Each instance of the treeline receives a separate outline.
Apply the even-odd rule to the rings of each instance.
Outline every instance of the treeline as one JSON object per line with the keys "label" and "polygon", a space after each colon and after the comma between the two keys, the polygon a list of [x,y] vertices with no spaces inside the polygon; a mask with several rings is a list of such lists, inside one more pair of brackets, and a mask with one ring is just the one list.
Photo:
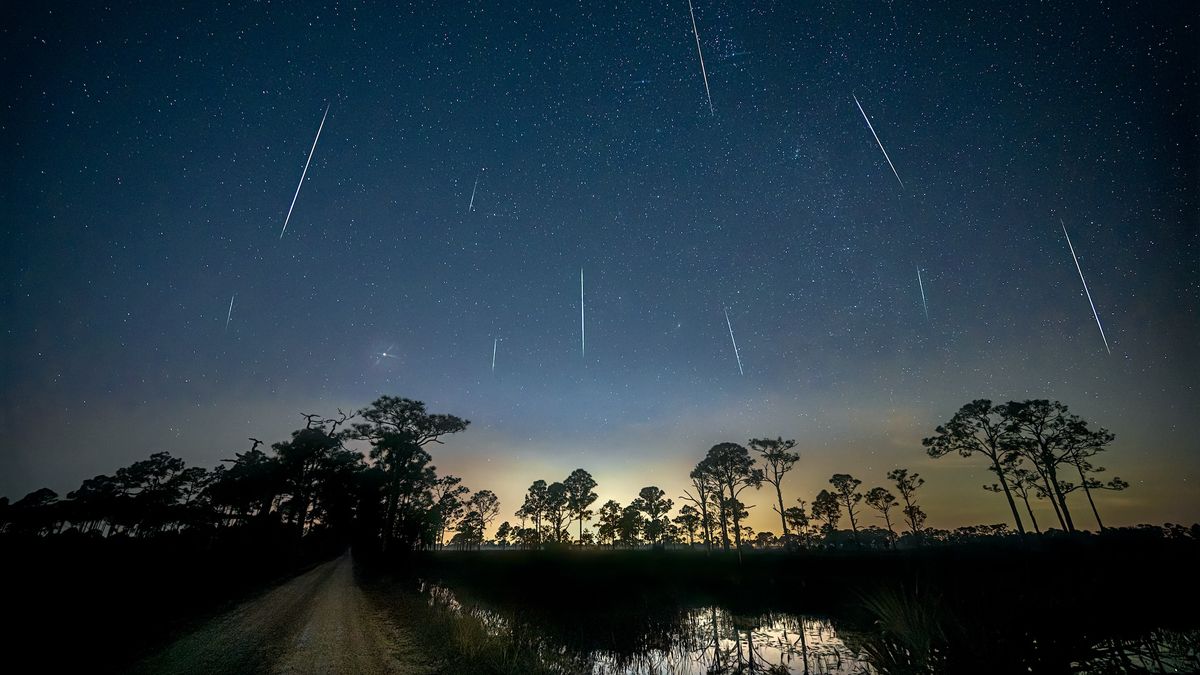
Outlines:
{"label": "treeline", "polygon": [[[230,532],[261,531],[296,539],[313,538],[378,547],[429,548],[441,544],[450,522],[459,522],[469,542],[483,541],[483,531],[498,511],[498,499],[487,489],[471,495],[458,477],[438,475],[425,446],[466,428],[470,422],[454,416],[428,413],[422,402],[385,395],[352,415],[339,411],[335,417],[305,414],[305,426],[264,452],[261,441],[251,438],[251,447],[211,469],[187,466],[183,460],[163,451],[109,474],[89,478],[64,497],[45,487],[12,502],[0,497],[0,532],[12,536],[70,535],[91,538],[122,538],[149,539],[176,536],[219,538]],[[346,444],[358,441],[370,445],[366,454]]]}
{"label": "treeline", "polygon": [[[273,529],[297,538],[312,537],[365,544],[383,551],[433,549],[449,544],[464,550],[488,543],[529,549],[552,545],[662,546],[683,544],[739,552],[746,547],[898,547],[1009,534],[1009,524],[979,525],[949,531],[929,529],[918,495],[926,480],[902,466],[885,473],[886,484],[864,488],[862,479],[837,472],[812,500],[784,500],[784,484],[801,464],[796,441],[765,437],[714,445],[689,473],[690,485],[675,503],[659,486],[647,486],[626,506],[612,499],[595,509],[597,481],[581,468],[558,482],[534,481],[514,515],[520,520],[500,523],[491,541],[485,536],[500,511],[499,500],[489,489],[472,493],[457,476],[439,476],[426,447],[467,428],[469,422],[456,416],[429,413],[419,401],[385,395],[357,412],[330,417],[304,415],[306,425],[265,452],[260,441],[211,470],[190,466],[166,453],[156,453],[110,475],[95,476],[62,498],[49,489],[38,490],[11,504],[0,499],[0,532],[21,535],[74,534],[93,537],[154,537],[185,532],[216,536],[228,530]],[[1105,529],[1094,496],[1097,491],[1128,488],[1120,477],[1104,482],[1096,459],[1115,439],[1106,428],[1093,428],[1058,401],[1029,400],[998,405],[978,399],[962,407],[922,443],[931,457],[982,455],[997,481],[982,487],[1006,498],[1018,536],[1027,534],[1019,500],[1035,533],[1042,531],[1032,504],[1047,502],[1062,532],[1078,531],[1069,496],[1082,494],[1099,529]],[[780,531],[756,532],[745,523],[752,507],[747,496],[765,490]],[[368,452],[347,446],[365,442]]]}
{"label": "treeline", "polygon": [[[673,517],[674,502],[658,486],[646,486],[627,506],[611,499],[594,511],[596,481],[583,469],[577,469],[561,482],[534,481],[516,513],[519,524],[501,523],[496,533],[496,545],[536,548],[551,544],[627,546],[701,545],[708,550],[740,551],[746,547],[892,548],[918,544],[959,543],[1013,533],[1008,524],[976,525],[947,530],[929,528],[917,495],[926,480],[904,467],[886,472],[886,484],[863,489],[863,481],[847,473],[836,473],[810,503],[801,498],[785,504],[783,484],[801,462],[796,440],[752,438],[745,445],[729,442],[714,445],[689,473],[690,485],[679,498],[683,505]],[[1093,493],[1126,489],[1129,484],[1116,476],[1105,483],[1096,476],[1106,471],[1094,461],[1116,438],[1105,428],[1094,429],[1059,401],[1031,400],[994,405],[985,399],[968,403],[923,443],[931,457],[984,455],[998,481],[982,488],[1006,496],[1018,536],[1027,534],[1015,501],[1021,500],[1035,532],[1042,532],[1033,511],[1033,502],[1048,502],[1062,532],[1077,532],[1067,496],[1082,493],[1099,529],[1105,529]],[[766,489],[780,532],[755,531],[745,523],[751,507],[744,496]],[[595,532],[583,526],[594,519]],[[576,524],[577,536],[572,538],[571,525]]]}

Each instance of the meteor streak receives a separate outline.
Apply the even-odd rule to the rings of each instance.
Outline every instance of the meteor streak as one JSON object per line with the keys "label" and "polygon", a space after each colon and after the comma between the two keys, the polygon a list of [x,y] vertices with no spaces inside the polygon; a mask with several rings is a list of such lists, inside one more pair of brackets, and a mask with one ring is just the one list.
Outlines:
{"label": "meteor streak", "polygon": [[479,180],[479,176],[477,174],[474,184],[470,199],[468,210],[469,212],[473,212],[474,208],[473,206],[477,188]]}
{"label": "meteor streak", "polygon": [[905,187],[887,153],[864,110],[856,97],[852,94],[855,102],[862,115],[893,172],[902,188]]}
{"label": "meteor streak", "polygon": [[921,271],[919,266],[917,266],[917,273],[923,306],[926,318],[929,319],[929,315],[928,310],[925,293],[923,287],[923,283],[921,275]]}
{"label": "meteor streak", "polygon": [[280,237],[281,240],[287,228],[300,190],[302,186],[313,155],[329,110],[328,104],[320,124],[315,137],[298,185],[288,212]]}
{"label": "meteor streak", "polygon": [[231,300],[228,311],[227,316],[227,320],[225,326],[225,331],[226,333],[231,320],[232,310],[234,305],[234,301],[236,297],[236,293],[231,296]]}
{"label": "meteor streak", "polygon": [[693,30],[697,48],[702,75],[706,91],[710,113],[715,115],[712,103],[710,90],[699,37],[696,22],[694,15],[694,11],[691,0],[688,0],[689,8]]}
{"label": "meteor streak", "polygon": [[739,369],[739,373],[744,376],[744,372],[740,358],[740,353],[736,343],[727,309],[723,307],[724,312],[735,355]]}
{"label": "meteor streak", "polygon": [[1060,217],[1060,222],[1072,256],[1092,311],[1107,352],[1111,355],[1111,350],[1108,343],[1095,306],[1091,296],[1072,244],[1064,222]]}
{"label": "meteor streak", "polygon": [[492,363],[491,368],[493,374],[495,369],[497,350],[498,344],[498,338],[495,338],[494,341],[493,354],[492,359]]}

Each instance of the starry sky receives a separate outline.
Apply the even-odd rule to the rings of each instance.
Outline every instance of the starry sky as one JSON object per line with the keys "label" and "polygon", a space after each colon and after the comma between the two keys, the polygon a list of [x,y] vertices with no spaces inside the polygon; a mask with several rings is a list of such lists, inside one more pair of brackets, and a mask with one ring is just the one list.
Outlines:
{"label": "starry sky", "polygon": [[[925,458],[919,441],[970,399],[1054,398],[1118,436],[1104,464],[1134,487],[1099,499],[1107,522],[1192,522],[1199,518],[1200,237],[1197,9],[1188,3],[760,2],[692,0],[711,98],[710,110],[687,2],[510,2],[476,1],[408,4],[198,3],[8,3],[1,9],[0,220],[5,242],[0,270],[0,493],[16,497],[44,484],[64,494],[83,480],[163,449],[210,468],[257,438],[283,440],[303,413],[357,408],[387,392],[471,419],[470,430],[433,449],[438,468],[499,493],[506,516],[533,479],[560,480],[578,466],[595,474],[602,498],[628,502],[644,484],[679,494],[689,469],[713,443],[764,436],[797,438],[803,457],[784,494],[811,499],[833,472],[852,472],[871,487],[898,465],[926,476],[923,503],[935,527],[1005,520],[1004,500],[978,488],[993,479],[976,460]],[[1107,352],[1061,229],[1066,224],[1112,352]],[[279,236],[325,108],[329,111],[283,238]],[[581,353],[579,271],[585,270],[586,354]],[[895,166],[898,182],[854,102],[857,97]],[[752,525],[768,529],[775,520],[766,505],[753,510]]]}

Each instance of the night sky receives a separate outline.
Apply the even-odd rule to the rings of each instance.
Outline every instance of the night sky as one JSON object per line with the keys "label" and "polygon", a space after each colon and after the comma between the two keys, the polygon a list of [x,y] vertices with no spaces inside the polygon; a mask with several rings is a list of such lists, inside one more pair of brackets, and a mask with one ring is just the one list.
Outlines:
{"label": "night sky", "polygon": [[[12,2],[0,10],[4,96],[0,115],[0,215],[5,243],[0,271],[0,493],[15,498],[44,484],[64,494],[84,479],[164,449],[204,467],[303,425],[299,413],[357,409],[385,392],[471,419],[469,430],[432,449],[438,467],[499,494],[508,517],[533,479],[560,480],[578,466],[595,474],[601,496],[627,503],[644,484],[678,495],[689,469],[713,443],[767,435],[797,438],[803,458],[784,495],[810,499],[836,471],[880,485],[888,468],[907,466],[928,478],[922,501],[934,527],[1007,520],[1003,499],[978,488],[993,479],[979,459],[927,459],[919,441],[969,399],[1056,398],[1118,437],[1102,464],[1134,485],[1099,502],[1113,525],[1200,518],[1200,363],[1199,12],[1191,2],[1102,3],[778,2],[692,0],[712,99],[709,109],[687,2],[497,2],[492,0],[393,7],[147,3],[106,8]],[[1107,353],[1063,234],[1066,225],[1110,346]],[[279,236],[326,105],[329,111],[285,234]],[[579,276],[585,272],[586,355],[581,354]],[[853,99],[860,101],[904,185],[893,174]],[[774,514],[760,506],[750,524],[770,529]]]}

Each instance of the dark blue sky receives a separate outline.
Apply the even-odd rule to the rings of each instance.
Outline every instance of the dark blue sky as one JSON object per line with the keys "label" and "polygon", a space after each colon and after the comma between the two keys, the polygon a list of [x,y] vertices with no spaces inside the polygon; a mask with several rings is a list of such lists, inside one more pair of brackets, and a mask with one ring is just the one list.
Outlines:
{"label": "dark blue sky", "polygon": [[[710,444],[761,435],[796,437],[806,457],[791,492],[807,497],[836,469],[879,483],[886,469],[905,464],[929,475],[932,524],[1003,518],[1002,503],[977,488],[991,478],[973,462],[925,459],[918,441],[970,398],[1055,397],[1118,435],[1107,465],[1135,488],[1106,498],[1115,521],[1193,519],[1200,515],[1200,457],[1196,431],[1200,288],[1196,9],[1185,3],[1138,3],[1125,8],[1087,3],[733,2],[693,1],[713,102],[710,114],[685,0],[653,3],[457,2],[403,8],[266,4],[249,6],[6,6],[0,24],[5,101],[0,110],[0,210],[4,231],[0,341],[0,494],[18,495],[44,484],[65,493],[82,479],[163,449],[205,466],[244,448],[246,436],[279,439],[307,412],[362,406],[383,392],[411,397],[474,420],[471,429],[437,452],[438,464],[500,494],[509,512],[527,483],[585,466],[622,502],[650,481],[674,489]],[[1107,354],[1060,229],[1066,223],[1113,350]],[[284,238],[278,237],[325,106],[330,111]],[[587,272],[587,357],[580,357],[578,275]],[[857,95],[905,184],[901,189],[852,99]],[[721,308],[727,307],[746,373],[740,376]],[[921,268],[930,313],[926,320],[915,271]]]}

